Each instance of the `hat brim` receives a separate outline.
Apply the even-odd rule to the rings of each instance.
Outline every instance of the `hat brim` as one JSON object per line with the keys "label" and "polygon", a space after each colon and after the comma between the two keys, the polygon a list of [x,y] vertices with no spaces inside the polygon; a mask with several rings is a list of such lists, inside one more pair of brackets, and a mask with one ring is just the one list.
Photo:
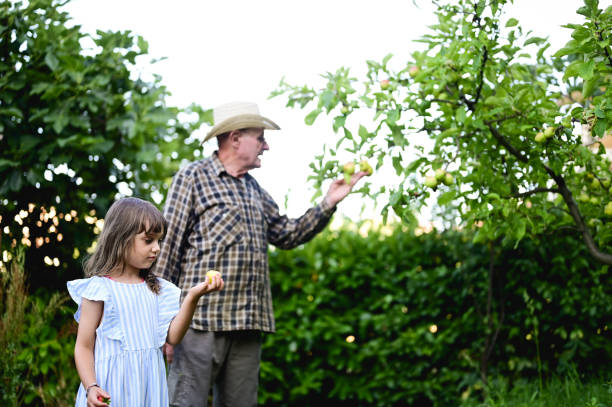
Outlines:
{"label": "hat brim", "polygon": [[215,125],[207,134],[203,141],[204,142],[214,137],[234,130],[238,130],[248,128],[261,128],[271,130],[280,130],[279,126],[271,120],[262,116],[253,114],[242,114],[227,119]]}

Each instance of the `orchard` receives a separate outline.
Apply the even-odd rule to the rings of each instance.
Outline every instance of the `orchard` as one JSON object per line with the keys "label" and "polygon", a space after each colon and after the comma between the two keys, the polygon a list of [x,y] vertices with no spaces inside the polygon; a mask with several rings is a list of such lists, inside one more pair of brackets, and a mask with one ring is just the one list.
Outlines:
{"label": "orchard", "polygon": [[[551,50],[546,39],[524,32],[516,18],[505,18],[504,9],[513,6],[508,0],[478,1],[436,1],[438,23],[417,41],[425,46],[400,64],[400,69],[391,69],[392,54],[379,62],[368,60],[366,77],[354,78],[346,67],[329,74],[323,87],[296,86],[282,81],[272,96],[285,96],[288,106],[309,109],[305,122],[312,124],[321,113],[331,116],[334,132],[323,152],[311,166],[317,188],[328,177],[329,165],[342,152],[363,156],[375,162],[377,168],[390,165],[397,176],[395,184],[387,182],[377,190],[363,189],[384,204],[382,210],[385,217],[391,210],[406,223],[415,223],[415,211],[430,203],[433,196],[444,210],[442,217],[447,225],[476,230],[475,241],[515,245],[524,238],[561,229],[583,241],[591,255],[601,263],[611,265],[612,222],[610,218],[612,192],[609,187],[612,178],[610,157],[604,145],[612,127],[612,10],[600,8],[597,0],[586,0],[576,13],[585,23],[564,25],[573,38],[561,49]],[[359,124],[350,117],[360,111]]]}

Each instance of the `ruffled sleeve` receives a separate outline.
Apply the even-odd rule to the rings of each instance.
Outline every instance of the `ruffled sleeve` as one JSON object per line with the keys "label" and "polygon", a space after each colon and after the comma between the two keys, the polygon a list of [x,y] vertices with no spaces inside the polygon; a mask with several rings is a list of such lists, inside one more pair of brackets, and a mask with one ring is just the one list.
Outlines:
{"label": "ruffled sleeve", "polygon": [[180,306],[180,300],[181,290],[175,285],[165,279],[159,278],[160,286],[160,292],[158,300],[158,342],[159,346],[163,346],[166,340],[169,327],[172,320],[178,313]]}
{"label": "ruffled sleeve", "polygon": [[71,298],[77,303],[78,308],[74,315],[75,321],[80,322],[82,299],[85,298],[94,301],[104,301],[106,306],[106,304],[110,299],[110,294],[102,278],[95,276],[90,278],[73,280],[67,282],[67,288]]}
{"label": "ruffled sleeve", "polygon": [[74,316],[75,320],[79,323],[81,312],[82,299],[85,298],[94,301],[104,301],[104,314],[100,325],[96,331],[98,335],[104,336],[110,339],[124,342],[125,337],[122,331],[119,318],[113,304],[113,297],[109,287],[107,279],[103,277],[94,276],[86,279],[72,280],[67,283],[68,290],[73,300],[78,304],[78,308]]}

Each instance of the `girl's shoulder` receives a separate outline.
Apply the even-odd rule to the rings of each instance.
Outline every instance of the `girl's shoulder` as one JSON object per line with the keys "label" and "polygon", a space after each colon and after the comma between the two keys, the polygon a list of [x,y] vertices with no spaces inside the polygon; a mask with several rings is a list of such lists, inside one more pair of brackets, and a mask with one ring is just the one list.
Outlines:
{"label": "girl's shoulder", "polygon": [[78,304],[80,304],[83,298],[95,301],[107,301],[109,298],[109,293],[105,278],[97,276],[92,276],[92,277],[67,281],[67,288],[72,299]]}

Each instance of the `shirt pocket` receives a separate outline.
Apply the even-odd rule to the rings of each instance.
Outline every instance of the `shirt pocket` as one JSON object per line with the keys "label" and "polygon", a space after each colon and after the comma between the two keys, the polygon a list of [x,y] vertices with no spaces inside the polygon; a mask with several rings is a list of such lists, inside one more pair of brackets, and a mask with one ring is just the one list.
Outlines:
{"label": "shirt pocket", "polygon": [[218,203],[208,208],[204,214],[207,228],[208,240],[212,246],[218,246],[226,247],[241,242],[244,236],[242,217],[238,208],[234,205],[223,203]]}

